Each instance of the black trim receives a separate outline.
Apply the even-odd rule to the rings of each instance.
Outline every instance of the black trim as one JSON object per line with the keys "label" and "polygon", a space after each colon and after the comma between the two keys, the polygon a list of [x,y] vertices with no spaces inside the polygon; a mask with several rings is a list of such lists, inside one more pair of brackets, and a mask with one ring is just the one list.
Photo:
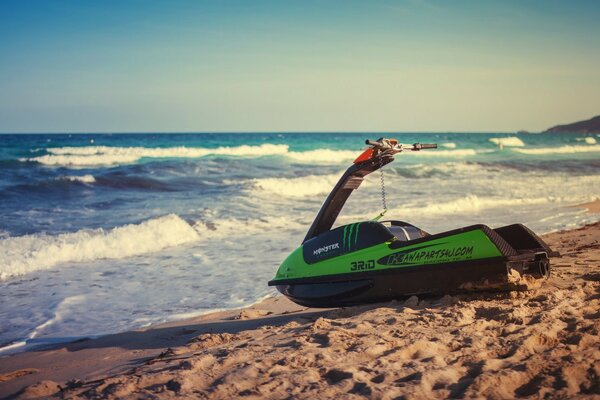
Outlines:
{"label": "black trim", "polygon": [[543,240],[527,227],[522,224],[514,224],[494,229],[494,231],[506,241],[518,252],[545,252],[550,257],[555,257],[560,255],[560,253],[552,250]]}
{"label": "black trim", "polygon": [[359,187],[361,182],[364,177],[394,160],[392,155],[387,154],[377,156],[359,164],[354,164],[347,169],[328,196],[304,238],[303,243],[321,234],[330,230],[350,195],[353,191]]}
{"label": "black trim", "polygon": [[310,307],[331,307],[346,306],[383,301],[415,295],[462,292],[472,289],[477,289],[477,285],[488,288],[492,285],[501,287],[508,283],[507,275],[508,265],[501,256],[491,259],[483,259],[445,264],[434,264],[425,266],[396,268],[390,270],[356,273],[354,277],[350,277],[346,274],[335,276],[276,281],[268,282],[275,285],[280,292],[299,304]]}
{"label": "black trim", "polygon": [[324,275],[313,277],[299,278],[276,280],[272,280],[268,282],[269,286],[302,284],[315,284],[358,280],[362,280],[380,276],[387,276],[394,275],[405,272],[417,271],[424,271],[437,270],[443,268],[451,268],[457,266],[468,266],[486,264],[503,263],[507,260],[504,256],[495,257],[447,263],[431,264],[388,268],[380,270],[369,271],[351,272],[343,274],[328,275]]}

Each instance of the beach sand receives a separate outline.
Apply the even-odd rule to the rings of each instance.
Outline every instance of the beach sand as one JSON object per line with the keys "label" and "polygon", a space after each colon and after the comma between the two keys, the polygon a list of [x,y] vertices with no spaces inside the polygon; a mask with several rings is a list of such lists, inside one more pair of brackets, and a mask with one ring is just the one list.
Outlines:
{"label": "beach sand", "polygon": [[578,229],[546,235],[545,240],[563,256],[552,260],[551,278],[537,289],[522,292],[486,293],[406,300],[363,306],[325,310],[306,309],[278,296],[247,309],[217,313],[156,327],[72,343],[51,349],[26,352],[0,359],[0,397],[16,394],[21,398],[55,396],[69,398],[238,398],[352,398],[362,396],[374,398],[512,398],[516,397],[551,398],[600,397],[600,222]]}
{"label": "beach sand", "polygon": [[600,199],[598,199],[591,202],[581,204],[576,206],[576,207],[586,209],[588,212],[593,213],[600,213]]}

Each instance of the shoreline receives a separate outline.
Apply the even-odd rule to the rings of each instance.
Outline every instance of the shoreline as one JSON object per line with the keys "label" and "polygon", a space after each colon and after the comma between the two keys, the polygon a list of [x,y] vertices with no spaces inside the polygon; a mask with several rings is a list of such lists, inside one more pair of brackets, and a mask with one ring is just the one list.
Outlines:
{"label": "shoreline", "polygon": [[[134,331],[146,330],[166,326],[183,321],[193,321],[199,317],[208,317],[212,315],[218,316],[220,313],[237,312],[259,305],[264,301],[274,297],[280,296],[279,292],[272,295],[266,295],[247,305],[228,309],[216,309],[201,311],[193,311],[188,313],[184,313],[185,317],[179,318],[173,315],[166,317],[166,321],[154,323],[146,326],[134,327],[125,331],[100,334],[93,334],[61,338],[37,339],[25,339],[0,346],[0,363],[3,358],[24,352],[45,350],[49,350],[55,347],[66,345],[70,343],[87,340],[93,340],[108,336]],[[580,209],[587,214],[593,215],[597,214],[595,219],[584,224],[585,225],[566,228],[559,230],[552,230],[542,233],[541,236],[546,236],[551,234],[573,230],[600,223],[600,198],[589,202],[568,206],[566,207]]]}
{"label": "shoreline", "polygon": [[[539,289],[527,292],[513,292],[507,297],[503,294],[469,294],[429,299],[398,301],[337,309],[311,309],[297,305],[282,296],[269,297],[249,307],[209,313],[193,317],[150,326],[146,328],[34,349],[6,356],[0,356],[0,397],[11,396],[23,390],[20,396],[46,396],[57,393],[59,386],[72,395],[81,395],[81,388],[89,389],[102,388],[107,383],[124,382],[131,378],[132,371],[146,368],[142,375],[154,376],[153,365],[211,355],[212,359],[218,351],[234,352],[230,345],[246,336],[258,346],[274,347],[263,335],[266,331],[291,343],[287,348],[302,350],[306,343],[294,343],[299,335],[286,332],[308,324],[311,332],[324,329],[324,336],[337,331],[335,321],[350,320],[355,328],[345,328],[340,342],[345,342],[356,331],[361,324],[372,324],[364,315],[382,313],[389,317],[385,321],[398,321],[413,316],[436,315],[461,303],[472,304],[493,305],[491,313],[503,302],[514,303],[549,295],[553,287],[559,289],[565,285],[577,286],[567,280],[581,279],[584,289],[583,298],[587,297],[598,304],[600,289],[600,244],[600,221],[577,228],[544,235],[544,239],[563,254],[562,258],[553,259],[553,275],[550,282]],[[336,371],[323,379],[336,394],[349,378],[338,379]],[[590,339],[589,333],[577,332],[580,337],[576,345],[584,342],[598,347],[598,339]],[[582,319],[595,323],[585,329],[598,329],[598,313],[588,312]],[[590,357],[597,367],[600,375],[600,353],[597,349]],[[163,395],[167,397],[184,393],[180,390],[161,389]],[[233,396],[243,391],[232,383],[226,392]],[[487,319],[485,311],[481,316],[489,321],[503,321],[495,315]],[[576,276],[583,263],[591,270]],[[337,339],[329,337],[322,345],[334,343]],[[363,383],[375,394],[373,385],[359,379]],[[208,395],[220,397],[219,392],[207,390]],[[138,388],[122,395],[126,396],[144,388]],[[375,341],[365,349],[379,346]],[[590,305],[582,304],[583,309],[589,311]],[[476,310],[471,319],[478,320]],[[352,376],[360,376],[359,371],[354,371]],[[426,352],[426,346],[416,352]],[[101,397],[111,397],[102,391]],[[590,204],[600,205],[599,199]],[[489,392],[491,398],[499,395]],[[592,212],[589,204],[583,204]],[[326,361],[321,368],[327,369]],[[404,386],[410,386],[411,379]],[[248,378],[252,383],[256,378]]]}
{"label": "shoreline", "polygon": [[[227,309],[214,309],[203,311],[191,312],[183,314],[175,314],[178,315],[186,315],[185,317],[169,319],[165,321],[130,329],[120,332],[86,335],[72,337],[43,339],[26,339],[10,343],[0,347],[0,363],[2,358],[12,356],[24,352],[50,350],[56,347],[67,345],[71,343],[89,340],[94,340],[108,336],[130,332],[147,330],[166,326],[183,321],[192,321],[200,318],[223,313],[237,312],[257,306],[263,302],[275,297],[279,294],[270,295],[270,294],[244,306]],[[12,350],[19,349],[23,346],[23,350]]]}

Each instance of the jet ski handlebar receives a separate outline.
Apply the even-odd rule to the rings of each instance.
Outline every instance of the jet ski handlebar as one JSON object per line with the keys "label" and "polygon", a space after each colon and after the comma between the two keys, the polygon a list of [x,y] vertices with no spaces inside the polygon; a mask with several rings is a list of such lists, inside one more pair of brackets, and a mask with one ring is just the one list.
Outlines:
{"label": "jet ski handlebar", "polygon": [[342,176],[325,201],[312,225],[307,233],[303,243],[320,234],[330,230],[347,200],[353,191],[359,187],[365,176],[381,168],[394,160],[394,155],[403,151],[419,151],[423,149],[432,149],[437,148],[437,144],[426,144],[416,143],[411,145],[398,143],[397,139],[389,139],[381,138],[375,141],[369,140],[365,142],[370,148],[364,150]]}
{"label": "jet ski handlebar", "polygon": [[399,153],[405,150],[414,151],[419,151],[425,149],[433,149],[437,148],[437,144],[429,144],[415,143],[411,145],[398,143],[396,139],[389,139],[381,138],[375,141],[366,139],[365,143],[373,148],[383,152]]}

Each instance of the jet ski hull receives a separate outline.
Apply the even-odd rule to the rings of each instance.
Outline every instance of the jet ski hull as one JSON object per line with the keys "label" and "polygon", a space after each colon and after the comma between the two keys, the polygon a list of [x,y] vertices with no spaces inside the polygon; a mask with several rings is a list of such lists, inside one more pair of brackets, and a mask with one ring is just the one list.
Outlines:
{"label": "jet ski hull", "polygon": [[[539,237],[523,225],[515,224],[493,230],[484,225],[475,225],[433,235],[403,221],[369,221],[359,222],[331,229],[350,195],[359,187],[366,176],[394,160],[394,156],[406,150],[417,151],[436,148],[436,144],[401,145],[397,140],[381,138],[376,141],[366,140],[368,147],[344,173],[328,196],[308,231],[301,246],[289,255],[280,266],[275,277],[269,284],[298,304],[314,307],[334,307],[381,301],[413,295],[444,293],[511,286],[516,287],[526,274],[534,278],[546,278],[549,273],[549,257],[556,255]],[[385,212],[385,192],[382,179],[382,199]]]}
{"label": "jet ski hull", "polygon": [[[269,285],[276,286],[277,290],[296,303],[310,307],[337,307],[405,298],[412,295],[449,294],[474,290],[499,289],[515,289],[522,287],[519,278],[525,274],[535,278],[546,278],[549,273],[548,257],[554,254],[542,240],[522,225],[516,225],[500,228],[496,232],[483,224],[403,242],[392,240],[381,244],[343,253],[329,259],[300,265],[311,255],[304,249],[283,264],[277,276]],[[319,249],[336,237],[335,230],[320,238],[317,243],[309,244],[308,249]],[[528,247],[522,246],[517,250],[503,236],[511,239],[520,236],[520,244],[527,242]],[[370,225],[365,225],[357,231],[373,238],[373,232],[369,232]],[[345,263],[347,272],[327,274],[328,270],[339,272]],[[345,231],[347,237],[349,228],[342,227]],[[373,262],[361,262],[366,259]]]}

